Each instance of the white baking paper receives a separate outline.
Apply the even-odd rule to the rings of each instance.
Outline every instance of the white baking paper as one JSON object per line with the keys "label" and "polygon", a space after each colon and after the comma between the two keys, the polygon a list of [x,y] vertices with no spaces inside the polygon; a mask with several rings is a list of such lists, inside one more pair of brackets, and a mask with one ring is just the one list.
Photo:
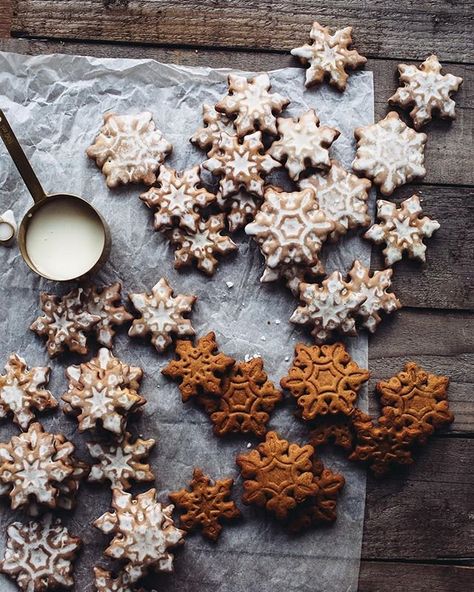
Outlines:
{"label": "white baking paper", "polygon": [[[219,270],[211,280],[192,268],[177,272],[173,267],[173,252],[162,235],[152,230],[152,214],[137,197],[143,188],[135,186],[110,191],[96,165],[85,157],[85,150],[94,138],[106,109],[121,112],[151,110],[157,124],[175,148],[168,164],[181,169],[205,160],[205,154],[190,144],[189,137],[201,123],[202,102],[215,103],[225,92],[227,71],[176,66],[148,60],[102,59],[56,55],[33,57],[0,52],[0,103],[47,191],[83,194],[101,211],[112,229],[113,245],[110,260],[96,278],[98,286],[121,279],[125,294],[150,289],[161,276],[167,277],[176,291],[199,296],[191,319],[199,337],[214,329],[221,349],[241,360],[247,355],[262,354],[269,376],[277,383],[290,367],[294,345],[299,341],[310,342],[308,332],[287,322],[297,303],[289,291],[277,284],[259,284],[263,261],[256,246],[242,233],[237,235],[238,253],[222,260]],[[226,527],[217,545],[196,534],[188,535],[185,546],[176,553],[175,574],[149,578],[159,592],[343,592],[357,589],[365,500],[365,473],[335,452],[323,454],[328,467],[343,473],[347,482],[338,504],[338,520],[334,525],[309,531],[301,536],[290,535],[262,510],[240,504],[241,482],[234,456],[256,442],[245,438],[219,439],[213,436],[208,418],[192,405],[183,405],[176,384],[168,381],[160,372],[172,355],[159,355],[149,343],[129,339],[124,328],[116,339],[115,354],[146,371],[141,391],[148,401],[139,420],[130,424],[132,432],[156,438],[157,444],[151,459],[160,500],[166,501],[168,491],[179,489],[189,481],[196,465],[215,478],[231,476],[235,479],[234,495],[243,512],[243,519]],[[295,115],[314,107],[323,123],[337,127],[342,133],[331,149],[331,155],[349,167],[354,153],[353,128],[373,122],[373,81],[371,72],[352,73],[347,90],[341,94],[326,86],[305,90],[303,68],[289,68],[270,72],[274,90],[292,98],[287,114]],[[28,270],[16,248],[0,250],[0,305],[1,365],[12,351],[24,356],[31,366],[49,363],[42,340],[27,329],[38,313],[39,291],[62,293],[68,288],[40,279]],[[107,486],[84,485],[81,490],[77,510],[63,517],[72,532],[83,538],[84,546],[75,568],[76,590],[92,592],[92,565],[114,565],[101,556],[109,538],[92,528],[91,521],[108,509],[111,495]],[[32,202],[5,149],[0,142],[0,209],[12,208],[19,220]],[[370,248],[354,235],[324,249],[328,270],[347,270],[356,256],[368,265]],[[289,395],[272,417],[270,426],[288,439],[303,443],[308,434],[305,425],[294,417],[295,406]],[[59,411],[42,420],[47,429],[62,431],[76,443],[81,458],[90,461],[83,444],[91,435],[79,435],[76,422]],[[53,361],[51,387],[57,398],[66,390],[65,367],[79,358],[72,356]],[[367,340],[364,336],[347,341],[351,352],[359,364],[367,368]],[[10,511],[7,500],[1,500],[1,554],[7,525],[15,519],[26,520],[25,516]],[[0,438],[3,442],[18,430],[8,421],[1,424]],[[16,589],[13,583],[0,575],[0,589],[5,592]],[[366,393],[361,394],[360,406],[366,407]]]}

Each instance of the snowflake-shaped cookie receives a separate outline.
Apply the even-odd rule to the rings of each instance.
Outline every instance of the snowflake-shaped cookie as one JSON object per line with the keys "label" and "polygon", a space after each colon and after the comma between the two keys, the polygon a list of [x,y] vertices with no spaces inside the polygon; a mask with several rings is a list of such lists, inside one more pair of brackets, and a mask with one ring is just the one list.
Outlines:
{"label": "snowflake-shaped cookie", "polygon": [[245,136],[240,142],[237,137],[222,133],[219,141],[209,153],[210,158],[202,163],[202,166],[217,176],[221,176],[219,184],[221,195],[224,198],[236,193],[242,188],[253,194],[263,198],[264,181],[263,177],[272,170],[282,165],[264,152],[261,131]]}
{"label": "snowflake-shaped cookie", "polygon": [[298,307],[290,318],[291,323],[313,326],[311,333],[317,343],[322,343],[330,337],[335,330],[348,335],[356,335],[356,322],[354,314],[366,298],[363,294],[354,292],[343,279],[340,272],[334,271],[327,279],[323,280],[321,285],[304,283],[300,283],[300,298],[305,304]]}
{"label": "snowflake-shaped cookie", "polygon": [[100,348],[97,357],[86,363],[70,366],[66,371],[66,375],[69,381],[68,391],[61,397],[66,404],[63,409],[65,413],[76,415],[80,432],[97,427],[98,422],[105,429],[115,434],[119,435],[123,433],[127,416],[145,403],[145,399],[138,394],[140,383],[143,373],[140,368],[127,365],[117,358],[116,359],[108,349]]}
{"label": "snowflake-shaped cookie", "polygon": [[237,245],[233,242],[231,238],[221,234],[225,227],[225,214],[211,215],[206,221],[199,221],[197,225],[196,232],[191,234],[179,229],[174,229],[170,238],[171,242],[179,247],[175,252],[175,267],[177,269],[191,265],[193,261],[196,261],[198,269],[210,276],[214,274],[218,264],[218,260],[215,255],[225,255],[238,249]]}
{"label": "snowflake-shaped cookie", "polygon": [[413,196],[403,201],[399,205],[383,200],[377,200],[377,217],[381,222],[370,227],[368,231],[364,234],[364,238],[371,240],[378,245],[385,242],[386,246],[383,250],[386,265],[390,266],[402,259],[405,250],[410,257],[424,262],[426,258],[425,254],[426,248],[423,242],[424,237],[431,237],[434,232],[441,227],[437,221],[421,215],[423,211],[420,203],[420,199],[417,195]]}
{"label": "snowflake-shaped cookie", "polygon": [[229,230],[232,233],[237,231],[253,220],[260,207],[261,200],[243,190],[227,198],[223,198],[220,192],[217,195],[217,203],[220,208],[225,214]]}
{"label": "snowflake-shaped cookie", "polygon": [[[90,468],[87,464],[75,458],[73,460],[73,471],[67,479],[57,484],[58,491],[57,502],[57,507],[66,510],[71,510],[75,507],[76,497],[80,487],[81,481],[88,476]],[[57,438],[62,439],[63,443],[67,441],[66,438],[61,434],[57,434]]]}
{"label": "snowflake-shaped cookie", "polygon": [[447,399],[448,377],[429,373],[414,362],[407,362],[404,370],[386,381],[380,381],[375,385],[381,401],[383,416],[379,421],[382,425],[405,430],[420,442],[425,443],[427,439],[436,429],[452,423],[454,417],[449,408],[449,404]]}
{"label": "snowflake-shaped cookie", "polygon": [[176,345],[176,360],[172,360],[162,371],[164,375],[180,381],[179,388],[184,402],[203,393],[218,396],[223,395],[222,384],[222,375],[235,363],[234,359],[218,351],[215,333],[211,332],[198,340],[196,345],[187,340],[177,340]]}
{"label": "snowflake-shaped cookie", "polygon": [[316,194],[316,202],[327,218],[335,224],[335,230],[330,234],[331,239],[336,240],[350,230],[360,226],[367,226],[370,222],[367,203],[371,182],[346,171],[339,162],[332,160],[330,170],[325,174],[315,174],[298,182],[301,189],[312,188]]}
{"label": "snowflake-shaped cookie", "polygon": [[29,369],[25,360],[16,354],[11,354],[5,367],[5,374],[0,375],[0,419],[12,415],[15,423],[25,430],[34,418],[33,410],[42,411],[56,408],[58,403],[49,391],[44,388],[49,381],[50,367],[36,367]]}
{"label": "snowflake-shaped cookie", "polygon": [[114,488],[112,502],[113,512],[106,512],[92,524],[106,534],[114,534],[114,537],[104,554],[114,559],[119,559],[125,562],[124,571],[133,583],[151,571],[160,572],[173,572],[173,556],[169,549],[184,542],[183,538],[184,532],[175,527],[172,516],[173,505],[164,506],[156,500],[156,489],[151,489],[133,498],[131,494],[122,491]]}
{"label": "snowflake-shaped cookie", "polygon": [[239,362],[235,364],[223,381],[222,388],[223,393],[216,401],[216,409],[211,415],[211,420],[214,425],[214,431],[216,435],[223,436],[230,433],[253,433],[258,436],[263,436],[267,430],[267,424],[270,418],[269,414],[282,397],[281,391],[277,390],[264,371],[262,358],[257,357],[245,362]]}
{"label": "snowflake-shaped cookie", "polygon": [[164,139],[163,135],[156,127],[150,112],[145,111],[136,115],[120,115],[113,113],[106,113],[103,118],[104,124],[94,142],[86,151],[87,155],[96,161],[97,165],[102,171],[106,178],[107,185],[112,188],[122,184],[142,182],[150,186],[156,181],[156,172],[161,164],[172,149],[172,145]]}
{"label": "snowflake-shaped cookie", "polygon": [[350,279],[349,284],[350,289],[355,293],[363,295],[365,299],[360,305],[357,310],[357,314],[362,320],[362,326],[366,328],[373,333],[382,319],[379,313],[383,311],[388,314],[393,312],[401,307],[401,303],[395,295],[387,290],[391,287],[392,269],[387,269],[370,273],[370,269],[364,266],[359,260],[355,260],[349,274]]}
{"label": "snowflake-shaped cookie", "polygon": [[40,336],[47,336],[47,350],[50,357],[54,357],[63,352],[66,348],[73,352],[84,355],[88,353],[86,333],[91,331],[101,320],[100,316],[91,314],[83,309],[82,291],[75,290],[62,297],[60,297],[42,292],[40,296],[40,305],[44,315],[39,317],[31,324],[30,329]]}
{"label": "snowflake-shaped cookie", "polygon": [[199,165],[180,172],[162,165],[157,180],[157,186],[140,195],[140,199],[151,209],[156,209],[154,220],[154,230],[168,229],[177,226],[196,233],[198,224],[201,219],[199,208],[203,208],[216,200],[216,196],[205,189],[199,186],[201,182]]}
{"label": "snowflake-shaped cookie", "polygon": [[410,128],[402,121],[397,113],[392,111],[378,123],[354,129],[354,134],[357,141],[356,157],[352,164],[354,171],[362,174],[373,180],[379,187],[382,194],[391,195],[396,188],[416,178],[423,178],[427,172],[424,166],[424,147],[427,140],[426,134],[416,132]]}
{"label": "snowflake-shaped cookie", "polygon": [[349,68],[354,69],[366,63],[366,58],[362,56],[355,50],[348,47],[352,44],[352,27],[346,27],[331,34],[329,27],[323,27],[316,20],[312,26],[310,33],[311,43],[291,50],[291,54],[299,58],[305,64],[309,63],[310,67],[306,72],[306,87],[320,83],[327,77],[330,84],[342,91],[346,88],[348,75],[344,69]]}
{"label": "snowflake-shaped cookie", "polygon": [[84,289],[84,310],[94,316],[100,317],[100,321],[94,326],[94,330],[98,343],[106,347],[111,348],[115,334],[114,326],[119,326],[134,318],[121,303],[121,284],[117,282],[99,289],[94,287]]}
{"label": "snowflake-shaped cookie", "polygon": [[393,96],[389,97],[389,103],[398,104],[404,107],[413,106],[410,115],[417,130],[432,119],[432,113],[437,112],[442,118],[455,119],[455,101],[449,96],[458,90],[464,79],[451,74],[441,75],[442,67],[436,55],[431,55],[420,66],[401,64],[398,67],[400,79],[404,86],[399,87]]}
{"label": "snowflake-shaped cookie", "polygon": [[191,142],[199,146],[201,149],[206,150],[210,149],[216,145],[219,141],[221,132],[225,132],[232,136],[235,132],[235,129],[232,120],[224,114],[219,112],[212,106],[208,104],[203,104],[203,119],[204,127],[198,129],[190,139]]}
{"label": "snowflake-shaped cookie", "polygon": [[310,189],[288,193],[270,187],[266,189],[264,202],[253,223],[248,224],[244,229],[247,234],[255,237],[265,258],[267,267],[274,268],[284,265],[303,265],[311,266],[317,264],[319,255],[323,242],[327,236],[334,228],[334,224],[327,220],[323,212],[319,210],[315,198],[314,190]]}
{"label": "snowflake-shaped cookie", "polygon": [[315,265],[309,267],[302,265],[283,265],[276,268],[265,267],[262,275],[260,279],[262,283],[272,282],[281,279],[284,281],[287,286],[295,296],[299,296],[299,290],[301,282],[307,282],[314,281],[321,276],[325,275],[325,271],[324,266],[321,261],[317,261]]}
{"label": "snowflake-shaped cookie", "polygon": [[269,93],[271,83],[268,74],[262,73],[249,80],[244,76],[230,74],[228,78],[228,94],[215,105],[216,110],[224,113],[229,117],[236,116],[233,122],[239,136],[244,136],[257,130],[277,135],[275,115],[280,113],[289,103],[289,99],[277,93]]}
{"label": "snowflake-shaped cookie", "polygon": [[332,345],[308,346],[299,343],[295,349],[295,358],[287,376],[281,379],[282,388],[289,390],[296,399],[304,420],[313,420],[319,416],[342,414],[349,415],[353,412],[359,389],[369,378],[369,371],[359,367],[346,350],[342,343],[336,343]]}
{"label": "snowflake-shaped cookie", "polygon": [[74,468],[74,445],[62,436],[45,432],[42,426],[38,423],[34,423],[29,426],[28,431],[17,436],[13,436],[9,442],[0,444],[0,495],[9,495],[12,509],[23,508],[33,515],[38,514],[38,504],[51,508],[55,508],[57,504],[58,490],[58,484],[63,482],[72,475]]}
{"label": "snowflake-shaped cookie", "polygon": [[315,450],[310,445],[300,446],[279,438],[275,431],[267,432],[266,440],[248,453],[238,455],[236,461],[244,478],[243,484],[244,492],[242,499],[245,504],[253,504],[263,507],[275,514],[278,519],[285,519],[289,511],[318,490],[314,478],[311,459]]}
{"label": "snowflake-shaped cookie", "polygon": [[128,294],[130,299],[136,309],[141,313],[141,317],[134,320],[128,334],[132,336],[144,337],[151,333],[151,341],[159,353],[163,352],[172,341],[171,334],[179,336],[195,335],[190,319],[184,317],[191,311],[197,296],[179,294],[173,297],[173,291],[166,279],[161,278],[150,292]]}
{"label": "snowflake-shaped cookie", "polygon": [[233,483],[233,479],[216,480],[214,484],[209,477],[205,476],[201,469],[195,468],[193,474],[193,478],[189,484],[189,490],[184,488],[178,491],[169,493],[169,498],[177,508],[186,511],[180,517],[180,525],[185,531],[190,531],[197,527],[201,527],[203,535],[213,541],[217,541],[223,528],[220,522],[224,519],[234,519],[241,515],[235,503],[230,498]]}
{"label": "snowflake-shaped cookie", "polygon": [[141,482],[152,481],[154,476],[149,464],[143,462],[148,456],[150,450],[155,444],[155,439],[146,440],[139,438],[132,442],[130,433],[126,432],[115,444],[104,445],[97,442],[86,444],[90,455],[99,462],[92,466],[88,479],[92,482],[98,482],[109,481],[112,489],[116,488],[126,490],[130,489],[131,485],[130,480]]}
{"label": "snowflake-shaped cookie", "polygon": [[299,179],[301,173],[309,167],[327,169],[330,165],[329,148],[340,134],[338,130],[325,125],[320,126],[318,118],[314,110],[310,109],[298,118],[277,118],[279,139],[271,145],[268,154],[285,165],[290,177],[295,180]]}
{"label": "snowflake-shaped cookie", "polygon": [[0,564],[0,571],[15,579],[20,589],[26,592],[47,592],[58,587],[69,588],[74,585],[73,575],[73,562],[81,543],[80,538],[72,535],[61,523],[59,519],[53,519],[49,514],[42,522],[32,521],[26,524],[15,522],[9,525],[7,529],[7,539],[4,557]]}

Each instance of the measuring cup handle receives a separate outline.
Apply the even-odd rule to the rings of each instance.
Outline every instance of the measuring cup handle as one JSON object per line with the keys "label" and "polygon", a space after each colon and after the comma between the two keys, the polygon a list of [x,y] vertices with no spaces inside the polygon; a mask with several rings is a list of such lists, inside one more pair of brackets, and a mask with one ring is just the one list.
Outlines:
{"label": "measuring cup handle", "polygon": [[41,201],[45,199],[46,195],[40,183],[16,137],[11,128],[3,111],[0,108],[0,135],[22,178],[35,202]]}

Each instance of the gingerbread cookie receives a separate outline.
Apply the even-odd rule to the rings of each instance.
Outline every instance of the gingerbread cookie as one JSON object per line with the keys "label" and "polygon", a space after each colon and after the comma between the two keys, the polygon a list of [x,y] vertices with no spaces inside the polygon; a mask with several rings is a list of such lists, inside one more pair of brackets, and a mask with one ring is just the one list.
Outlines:
{"label": "gingerbread cookie", "polygon": [[328,78],[329,83],[341,91],[345,90],[348,76],[346,68],[354,69],[366,63],[367,59],[359,54],[356,50],[348,48],[352,43],[352,27],[346,27],[331,34],[329,28],[321,26],[318,22],[314,20],[310,33],[311,43],[291,50],[291,54],[299,58],[303,64],[309,64],[309,68],[306,72],[306,87],[323,82],[324,78]]}
{"label": "gingerbread cookie", "polygon": [[288,265],[304,265],[309,267],[317,264],[319,255],[323,242],[329,233],[334,230],[334,226],[318,208],[313,190],[309,189],[288,193],[270,187],[266,189],[264,202],[253,223],[248,224],[245,228],[245,232],[249,235],[255,237],[265,258],[266,266],[272,268]]}
{"label": "gingerbread cookie", "polygon": [[51,515],[44,517],[42,522],[32,521],[25,524],[18,522],[11,523],[7,529],[7,539],[4,556],[0,564],[0,571],[15,580],[20,589],[26,592],[46,592],[58,588],[70,588],[74,585],[73,572],[73,563],[81,544],[80,538],[72,535],[61,523],[59,519],[53,519]]}
{"label": "gingerbread cookie", "polygon": [[232,120],[226,115],[217,111],[214,107],[208,104],[203,104],[203,120],[204,126],[196,131],[190,139],[190,141],[204,150],[208,150],[214,147],[219,142],[221,131],[231,135],[235,134],[235,129]]}
{"label": "gingerbread cookie", "polygon": [[5,374],[0,375],[0,418],[5,418],[11,415],[15,424],[25,431],[33,420],[35,416],[33,410],[42,412],[47,409],[53,409],[57,407],[58,403],[49,390],[44,389],[49,380],[50,367],[36,367],[29,369],[25,360],[16,354],[11,354],[5,366]]}
{"label": "gingerbread cookie", "polygon": [[310,444],[317,450],[318,447],[328,444],[332,444],[340,447],[347,451],[352,449],[354,435],[352,425],[352,419],[350,415],[339,414],[333,415],[328,415],[318,416],[316,421],[312,428],[310,436]]}
{"label": "gingerbread cookie", "polygon": [[122,287],[119,281],[100,289],[93,287],[84,290],[84,310],[91,315],[100,317],[100,321],[93,327],[98,343],[111,349],[115,332],[114,326],[120,326],[134,318],[121,303],[121,289]]}
{"label": "gingerbread cookie", "polygon": [[92,466],[88,479],[91,482],[100,482],[109,481],[112,489],[118,489],[127,490],[131,488],[131,480],[138,482],[153,481],[154,475],[149,464],[144,462],[155,443],[154,439],[146,440],[139,438],[132,442],[130,433],[125,432],[116,443],[106,445],[96,442],[87,444],[89,454],[99,462]]}
{"label": "gingerbread cookie", "polygon": [[312,458],[314,451],[311,445],[300,446],[279,438],[276,432],[271,431],[266,434],[266,440],[248,453],[238,455],[236,461],[240,468],[243,479],[244,493],[242,499],[245,504],[254,504],[265,508],[276,515],[277,519],[285,519],[290,511],[307,498],[316,493],[317,487],[312,470]]}
{"label": "gingerbread cookie", "polygon": [[231,520],[240,516],[240,512],[235,503],[230,498],[234,479],[226,479],[218,480],[213,483],[209,477],[205,476],[201,469],[195,468],[193,474],[193,478],[189,484],[189,489],[183,489],[169,494],[170,501],[178,508],[186,512],[180,516],[180,525],[187,533],[200,526],[203,536],[213,541],[217,541],[223,528],[221,523],[223,519]]}
{"label": "gingerbread cookie", "polygon": [[360,367],[354,362],[342,343],[336,343],[332,345],[308,346],[301,344],[297,344],[295,350],[295,358],[287,376],[281,379],[281,386],[289,391],[296,399],[304,420],[313,420],[319,416],[342,414],[349,415],[353,412],[359,389],[368,380],[370,373]]}
{"label": "gingerbread cookie", "polygon": [[135,497],[118,489],[113,489],[112,512],[106,512],[92,524],[106,534],[113,534],[114,538],[103,554],[109,557],[122,560],[125,564],[123,570],[132,584],[150,572],[172,572],[174,558],[170,549],[184,542],[184,532],[175,527],[172,517],[173,505],[164,506],[156,500],[156,489],[151,489]]}
{"label": "gingerbread cookie", "polygon": [[62,436],[45,432],[40,423],[34,423],[29,426],[28,431],[17,436],[13,436],[8,443],[0,443],[0,495],[9,495],[12,509],[23,508],[32,515],[38,515],[39,504],[52,509],[56,507],[59,493],[58,484],[64,482],[72,475],[74,468],[74,445]]}
{"label": "gingerbread cookie", "polygon": [[217,203],[220,208],[225,214],[226,219],[230,233],[234,233],[253,220],[260,207],[261,200],[243,190],[236,194],[224,199],[220,193],[217,194]]}
{"label": "gingerbread cookie", "polygon": [[235,116],[233,123],[237,131],[238,136],[242,137],[257,130],[277,135],[275,115],[280,113],[289,103],[289,99],[277,93],[269,93],[271,85],[268,74],[262,73],[249,80],[244,76],[230,74],[228,78],[228,94],[215,105],[216,110],[224,113],[229,117]]}
{"label": "gingerbread cookie", "polygon": [[[132,586],[128,574],[121,572],[116,577],[109,571],[97,566],[93,567],[94,577],[94,583],[96,592],[135,592],[135,590]],[[143,592],[143,590],[138,591]]]}
{"label": "gingerbread cookie", "polygon": [[164,139],[163,135],[156,127],[150,112],[145,111],[136,115],[120,115],[109,112],[103,116],[104,124],[94,142],[86,151],[87,155],[94,160],[105,176],[108,187],[113,188],[120,184],[137,183],[142,182],[147,185],[152,185],[156,179],[156,172],[161,164],[172,149],[172,145]]}
{"label": "gingerbread cookie", "polygon": [[326,169],[330,167],[329,148],[341,133],[337,130],[326,125],[320,126],[320,122],[314,110],[310,109],[298,118],[277,118],[279,139],[271,145],[267,153],[277,160],[283,163],[292,179],[298,180],[301,174],[309,167]]}
{"label": "gingerbread cookie", "polygon": [[267,424],[269,420],[269,413],[282,398],[281,392],[277,390],[269,379],[263,368],[263,360],[259,356],[246,362],[238,362],[230,369],[230,373],[222,381],[222,394],[216,402],[216,409],[211,415],[211,420],[214,425],[214,433],[220,437],[230,433],[253,433],[258,436],[264,436],[267,431]]}
{"label": "gingerbread cookie", "polygon": [[76,416],[80,432],[97,427],[98,422],[104,429],[120,436],[124,430],[128,415],[134,412],[147,401],[137,393],[143,373],[140,368],[128,365],[113,356],[108,349],[103,348],[98,351],[98,356],[86,363],[70,366],[66,371],[66,375],[69,381],[68,391],[61,397],[65,401],[64,412]]}
{"label": "gingerbread cookie", "polygon": [[295,296],[299,296],[300,288],[300,284],[303,282],[314,281],[325,275],[325,271],[324,266],[321,261],[317,261],[314,266],[308,267],[301,265],[283,265],[273,269],[269,267],[265,267],[259,282],[266,283],[282,279]]}
{"label": "gingerbread cookie", "polygon": [[229,368],[234,365],[235,360],[218,351],[214,332],[211,332],[199,339],[196,345],[187,340],[177,340],[176,345],[176,360],[172,360],[162,371],[164,375],[180,381],[179,387],[184,403],[192,397],[196,397],[201,394],[209,394],[215,396],[223,395],[222,377]]}
{"label": "gingerbread cookie", "polygon": [[209,159],[202,163],[202,166],[213,174],[221,177],[219,184],[221,196],[225,198],[234,194],[243,189],[256,196],[263,197],[264,181],[264,176],[274,169],[280,167],[280,163],[264,152],[261,131],[245,136],[240,142],[237,137],[222,133],[219,141],[209,153]]}
{"label": "gingerbread cookie", "polygon": [[197,296],[179,294],[173,297],[173,291],[166,279],[161,278],[149,293],[133,293],[128,295],[132,303],[142,316],[134,320],[128,334],[132,336],[144,337],[151,333],[151,341],[159,353],[163,352],[172,341],[171,334],[182,336],[194,335],[195,333],[190,320],[184,316],[191,312]]}
{"label": "gingerbread cookie", "polygon": [[140,199],[150,208],[156,210],[154,218],[154,226],[155,230],[169,229],[178,226],[193,233],[197,232],[198,224],[201,220],[200,209],[207,206],[216,200],[216,196],[200,186],[201,182],[199,164],[180,173],[163,165],[157,178],[157,186],[140,195]]}
{"label": "gingerbread cookie", "polygon": [[432,374],[426,371],[414,362],[407,362],[404,370],[386,381],[380,381],[375,385],[381,401],[383,417],[378,421],[385,426],[395,426],[406,431],[413,438],[422,443],[437,429],[453,423],[454,417],[449,408],[447,397],[447,391],[449,380],[446,376]]}
{"label": "gingerbread cookie", "polygon": [[296,309],[290,319],[292,323],[313,326],[311,333],[317,342],[321,343],[330,338],[334,331],[349,335],[356,335],[356,324],[355,313],[366,298],[362,293],[353,291],[344,280],[340,272],[336,271],[322,281],[321,285],[302,282],[299,287],[300,291],[300,299],[305,303]]}
{"label": "gingerbread cookie", "polygon": [[[90,466],[74,457],[72,460],[72,472],[68,478],[57,484],[58,494],[56,502],[57,508],[67,510],[71,510],[75,507],[77,494],[79,490],[81,482],[89,475]],[[56,435],[63,443],[67,442],[66,438],[61,434]]]}
{"label": "gingerbread cookie", "polygon": [[214,274],[218,264],[218,260],[215,256],[216,254],[225,255],[238,249],[237,245],[227,236],[220,234],[225,228],[225,214],[211,215],[206,221],[199,221],[197,225],[196,232],[191,234],[179,229],[174,229],[171,235],[171,242],[179,246],[175,253],[175,268],[179,269],[183,267],[191,265],[192,261],[196,261],[198,269],[210,276]]}
{"label": "gingerbread cookie", "polygon": [[361,319],[361,325],[373,333],[382,319],[379,313],[382,311],[389,314],[401,308],[401,304],[397,297],[392,292],[388,292],[391,286],[392,269],[387,269],[370,273],[370,269],[364,266],[359,260],[355,260],[349,274],[350,280],[348,284],[350,290],[363,296],[364,300],[359,306],[356,312],[359,319]]}
{"label": "gingerbread cookie", "polygon": [[41,292],[40,297],[40,305],[44,315],[39,317],[31,324],[30,329],[38,335],[47,337],[47,351],[51,358],[55,357],[67,349],[73,352],[84,355],[88,353],[86,333],[91,331],[101,321],[101,317],[90,313],[83,309],[83,293],[79,290],[75,290],[62,297]]}
{"label": "gingerbread cookie", "polygon": [[357,141],[356,157],[352,164],[353,170],[371,179],[379,186],[380,192],[385,195],[391,195],[396,188],[416,178],[423,178],[427,172],[424,166],[424,149],[427,138],[426,134],[416,132],[410,128],[402,121],[397,113],[392,111],[378,123],[354,129],[354,134]]}
{"label": "gingerbread cookie", "polygon": [[436,55],[431,55],[418,67],[412,65],[400,64],[398,68],[400,76],[400,81],[404,84],[387,100],[392,104],[397,104],[403,107],[413,106],[410,115],[417,130],[431,120],[433,112],[439,113],[442,118],[455,119],[455,102],[450,95],[458,90],[464,79],[451,74],[441,75],[442,67]]}
{"label": "gingerbread cookie", "polygon": [[377,200],[377,217],[381,222],[370,227],[368,231],[364,234],[364,238],[371,240],[378,245],[385,242],[386,246],[383,250],[386,265],[390,266],[402,259],[404,251],[408,253],[409,257],[425,262],[426,245],[422,242],[425,237],[431,237],[434,232],[441,227],[437,221],[421,215],[423,212],[418,195],[414,195],[401,202],[399,206],[393,203],[383,200]]}
{"label": "gingerbread cookie", "polygon": [[371,218],[368,213],[368,193],[372,184],[366,179],[360,178],[344,169],[339,162],[332,160],[330,169],[326,174],[318,173],[300,181],[299,185],[301,189],[314,189],[316,196],[316,201],[320,210],[324,212],[326,218],[334,223],[335,227],[330,236],[331,240],[336,240],[350,230],[362,226],[369,226]]}

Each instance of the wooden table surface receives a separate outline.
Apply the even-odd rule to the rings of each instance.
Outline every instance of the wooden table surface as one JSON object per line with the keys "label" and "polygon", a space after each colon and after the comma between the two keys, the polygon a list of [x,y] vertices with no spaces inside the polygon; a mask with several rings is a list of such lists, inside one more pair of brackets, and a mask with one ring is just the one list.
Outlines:
{"label": "wooden table surface", "polygon": [[[394,288],[405,308],[385,320],[370,343],[369,356],[373,382],[400,370],[406,359],[414,359],[430,370],[451,376],[449,396],[456,419],[450,430],[434,437],[413,466],[381,481],[369,477],[368,482],[359,592],[442,592],[466,592],[474,589],[474,314],[473,266],[474,244],[474,93],[474,6],[472,0],[400,0],[396,2],[351,0],[316,1],[304,0],[141,0],[0,0],[0,49],[32,54],[57,52],[105,57],[148,57],[181,64],[239,68],[259,71],[296,64],[288,50],[305,42],[313,19],[334,27],[353,25],[356,48],[369,58],[366,68],[375,73],[376,118],[388,112],[387,99],[397,87],[396,66],[401,61],[420,61],[435,51],[447,70],[465,79],[456,99],[457,120],[452,123],[438,120],[427,125],[426,177],[422,182],[399,189],[393,197],[398,199],[419,191],[427,213],[441,222],[441,228],[428,244],[428,261],[425,266],[404,262],[396,266]],[[382,264],[378,255],[373,256],[373,267]]]}

